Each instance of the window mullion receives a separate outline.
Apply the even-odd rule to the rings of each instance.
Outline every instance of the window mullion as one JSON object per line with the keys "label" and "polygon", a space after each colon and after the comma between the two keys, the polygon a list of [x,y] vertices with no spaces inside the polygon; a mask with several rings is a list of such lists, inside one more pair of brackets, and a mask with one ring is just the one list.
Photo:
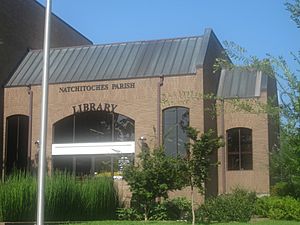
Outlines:
{"label": "window mullion", "polygon": [[241,148],[241,129],[239,129],[239,135],[238,139],[239,141],[239,167],[240,171],[242,168],[242,164],[241,159],[242,161],[241,153],[242,155]]}

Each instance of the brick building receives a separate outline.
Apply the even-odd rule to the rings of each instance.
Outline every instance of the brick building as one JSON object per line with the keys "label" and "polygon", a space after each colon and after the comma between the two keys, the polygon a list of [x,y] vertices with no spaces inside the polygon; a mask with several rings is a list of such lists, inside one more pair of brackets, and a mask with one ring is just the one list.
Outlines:
{"label": "brick building", "polygon": [[[230,111],[230,98],[238,98],[242,101],[252,99],[265,104],[269,96],[276,96],[276,86],[274,81],[259,72],[231,71],[224,70],[220,73],[213,73],[213,65],[216,59],[222,55],[223,48],[211,29],[206,29],[203,35],[199,36],[169,39],[59,48],[51,48],[50,59],[49,100],[47,143],[47,162],[50,171],[57,169],[70,171],[79,176],[111,172],[117,178],[123,164],[133,160],[141,150],[141,146],[147,145],[151,148],[156,145],[164,145],[167,155],[184,154],[184,144],[187,140],[185,129],[188,124],[202,132],[212,129],[225,137],[226,146],[212,155],[212,159],[220,162],[220,167],[211,167],[210,180],[206,185],[209,195],[227,192],[238,185],[262,194],[269,194],[269,152],[277,139],[268,114],[262,113],[257,115],[249,112]],[[42,67],[42,50],[31,50],[18,66],[4,88],[4,145],[5,169],[7,173],[15,166],[22,168],[35,165],[38,149],[36,142],[39,138],[40,124],[40,110]],[[224,109],[221,114],[211,111],[219,103],[214,100],[202,98],[210,94],[217,95],[225,99],[220,102]]]}
{"label": "brick building", "polygon": [[[44,14],[45,8],[35,0],[1,0],[0,3],[0,78],[0,143],[2,146],[3,128],[3,109],[4,91],[3,87],[12,75],[19,64],[30,50],[37,49],[41,49],[43,45]],[[73,46],[84,45],[90,45],[92,42],[56,16],[52,14],[52,20],[51,47]],[[0,160],[2,166],[3,153],[1,147]]]}

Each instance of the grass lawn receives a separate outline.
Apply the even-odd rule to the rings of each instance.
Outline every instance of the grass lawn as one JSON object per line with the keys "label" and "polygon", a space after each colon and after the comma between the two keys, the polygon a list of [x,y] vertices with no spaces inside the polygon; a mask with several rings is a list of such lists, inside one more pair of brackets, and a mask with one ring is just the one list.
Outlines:
{"label": "grass lawn", "polygon": [[[187,225],[192,223],[181,222],[171,221],[150,221],[146,222],[142,221],[95,221],[97,222],[93,222],[79,223],[73,225],[173,225],[171,224],[178,225]],[[263,220],[261,221],[255,221],[247,223],[239,223],[235,222],[229,223],[214,223],[214,225],[300,225],[300,222],[292,221],[279,221],[267,220]]]}

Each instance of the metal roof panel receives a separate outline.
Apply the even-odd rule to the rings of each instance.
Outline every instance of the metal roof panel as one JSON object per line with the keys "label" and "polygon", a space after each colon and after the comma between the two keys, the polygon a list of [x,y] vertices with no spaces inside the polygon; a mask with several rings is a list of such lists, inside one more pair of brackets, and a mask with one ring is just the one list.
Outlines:
{"label": "metal roof panel", "polygon": [[260,89],[261,83],[263,82],[261,76],[257,76],[258,72],[254,71],[247,71],[236,68],[236,69],[231,70],[227,70],[223,69],[220,77],[218,89],[218,96],[225,98],[238,98],[236,97],[243,98],[256,97],[260,96],[260,91],[262,90],[259,90],[259,95],[256,94],[256,90]]}
{"label": "metal roof panel", "polygon": [[[191,74],[196,72],[195,66],[202,63],[197,59],[200,54],[203,36],[190,37],[148,41],[142,41],[85,46],[51,49],[50,56],[50,65],[49,72],[50,76],[49,83],[58,83],[101,80],[120,79],[140,77],[147,77],[165,75],[174,75]],[[11,78],[8,82],[6,86],[18,86],[34,84],[40,84],[42,80],[42,50],[38,51],[35,50],[28,53]]]}

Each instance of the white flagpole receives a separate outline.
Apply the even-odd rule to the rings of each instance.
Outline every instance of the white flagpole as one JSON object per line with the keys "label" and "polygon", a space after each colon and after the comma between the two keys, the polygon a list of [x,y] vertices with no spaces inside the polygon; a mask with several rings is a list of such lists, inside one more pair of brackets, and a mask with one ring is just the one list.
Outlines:
{"label": "white flagpole", "polygon": [[46,161],[46,146],[47,132],[48,110],[48,88],[49,66],[50,37],[51,15],[51,0],[47,0],[45,19],[44,36],[43,66],[42,90],[41,112],[41,116],[40,145],[39,153],[38,176],[38,185],[37,208],[37,225],[44,225],[44,210],[45,184],[46,166],[47,168]]}

